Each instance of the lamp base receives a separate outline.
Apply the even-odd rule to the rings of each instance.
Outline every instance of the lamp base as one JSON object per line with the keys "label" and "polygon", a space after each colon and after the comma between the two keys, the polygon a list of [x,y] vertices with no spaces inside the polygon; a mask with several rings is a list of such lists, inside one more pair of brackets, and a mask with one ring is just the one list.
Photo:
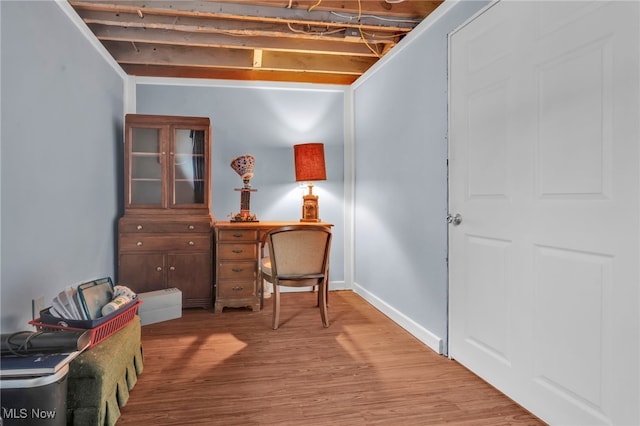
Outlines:
{"label": "lamp base", "polygon": [[320,222],[318,215],[319,210],[318,201],[318,196],[311,194],[303,195],[302,218],[299,220],[302,222]]}
{"label": "lamp base", "polygon": [[252,215],[250,211],[250,196],[251,192],[256,192],[257,190],[252,188],[248,185],[248,181],[245,181],[245,186],[242,188],[236,188],[235,190],[241,192],[241,209],[239,213],[230,215],[231,217],[230,222],[258,222],[257,218],[255,214]]}
{"label": "lamp base", "polygon": [[255,215],[249,216],[242,216],[241,214],[237,214],[233,216],[232,216],[230,220],[230,222],[259,222]]}

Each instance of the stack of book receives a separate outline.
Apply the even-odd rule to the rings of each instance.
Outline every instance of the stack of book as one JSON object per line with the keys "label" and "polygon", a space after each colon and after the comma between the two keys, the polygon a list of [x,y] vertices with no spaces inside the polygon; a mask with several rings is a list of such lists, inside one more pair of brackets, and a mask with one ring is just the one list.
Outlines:
{"label": "stack of book", "polygon": [[23,376],[38,376],[56,373],[90,345],[91,337],[90,330],[60,330],[58,331],[38,331],[34,332],[26,331],[5,334],[1,334],[0,343],[1,354],[0,361],[0,378]]}
{"label": "stack of book", "polygon": [[90,319],[85,311],[79,298],[79,294],[76,287],[71,287],[62,291],[52,300],[52,304],[50,308],[50,313],[59,318],[78,320],[85,320]]}
{"label": "stack of book", "polygon": [[102,311],[103,307],[112,301],[117,295],[113,284],[109,277],[103,278],[81,284],[76,287],[70,287],[60,292],[53,300],[48,312],[55,317],[70,320],[93,320],[103,316]]}
{"label": "stack of book", "polygon": [[41,376],[57,373],[64,365],[69,363],[81,353],[81,351],[74,351],[67,353],[59,353],[37,354],[26,356],[3,356],[0,360],[0,378],[10,377]]}

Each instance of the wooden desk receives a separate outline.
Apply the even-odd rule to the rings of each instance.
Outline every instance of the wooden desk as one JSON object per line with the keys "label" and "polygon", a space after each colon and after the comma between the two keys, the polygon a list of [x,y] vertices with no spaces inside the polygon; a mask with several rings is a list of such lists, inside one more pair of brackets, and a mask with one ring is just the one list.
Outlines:
{"label": "wooden desk", "polygon": [[214,312],[222,312],[223,307],[249,307],[254,311],[260,311],[262,298],[260,276],[260,245],[262,238],[270,229],[290,225],[318,225],[332,228],[332,224],[321,222],[267,221],[255,222],[240,222],[218,221],[214,223],[215,237],[215,295]]}

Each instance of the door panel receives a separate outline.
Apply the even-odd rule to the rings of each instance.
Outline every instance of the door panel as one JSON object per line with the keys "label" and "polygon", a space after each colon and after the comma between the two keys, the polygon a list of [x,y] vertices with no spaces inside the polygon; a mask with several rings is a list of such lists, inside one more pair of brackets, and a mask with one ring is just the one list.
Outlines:
{"label": "door panel", "polygon": [[449,354],[537,415],[551,424],[639,424],[640,334],[638,281],[640,186],[639,182],[640,4],[636,2],[499,2],[494,4],[450,37],[450,214],[461,213],[463,222],[450,230],[450,319]]}

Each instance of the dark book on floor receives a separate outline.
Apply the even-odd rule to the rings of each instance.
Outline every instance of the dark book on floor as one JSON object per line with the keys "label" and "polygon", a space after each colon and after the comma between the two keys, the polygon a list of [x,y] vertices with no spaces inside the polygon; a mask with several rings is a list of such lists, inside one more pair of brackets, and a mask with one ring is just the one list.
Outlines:
{"label": "dark book on floor", "polygon": [[4,356],[0,358],[0,377],[33,376],[40,376],[55,373],[65,365],[69,363],[82,352],[76,351],[74,352],[59,354],[37,354],[26,356]]}

